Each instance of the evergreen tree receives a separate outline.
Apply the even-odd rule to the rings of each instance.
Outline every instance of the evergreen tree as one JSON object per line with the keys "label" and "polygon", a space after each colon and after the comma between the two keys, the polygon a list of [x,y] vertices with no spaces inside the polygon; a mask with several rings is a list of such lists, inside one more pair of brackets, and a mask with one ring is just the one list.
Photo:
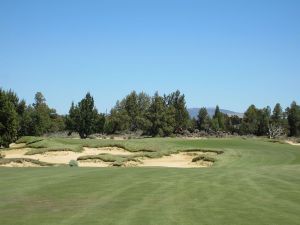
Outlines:
{"label": "evergreen tree", "polygon": [[188,124],[189,120],[189,114],[186,107],[185,95],[181,95],[180,91],[178,89],[177,91],[172,93],[169,95],[164,97],[166,103],[169,107],[173,107],[173,108],[175,111],[175,132],[180,132],[185,129],[187,129]]}
{"label": "evergreen tree", "polygon": [[81,100],[78,105],[79,117],[78,115],[76,123],[77,125],[77,131],[79,134],[81,138],[88,138],[86,137],[94,132],[95,132],[95,123],[97,119],[97,114],[98,114],[97,110],[94,105],[94,100],[90,93],[87,93],[84,99]]}
{"label": "evergreen tree", "polygon": [[199,130],[203,130],[207,131],[209,128],[210,122],[210,118],[209,116],[206,108],[201,108],[199,111],[197,119],[197,126]]}
{"label": "evergreen tree", "polygon": [[272,118],[272,122],[276,124],[281,124],[284,117],[284,115],[281,105],[278,103],[277,103],[274,108],[273,111],[272,117],[270,118]]}
{"label": "evergreen tree", "polygon": [[47,106],[46,101],[46,100],[41,92],[37,92],[35,96],[35,103],[33,104],[34,108],[34,110],[32,116],[33,131],[34,135],[39,136],[40,136],[50,131],[51,123],[50,113],[51,111],[49,107]]}
{"label": "evergreen tree", "polygon": [[224,115],[220,110],[219,106],[217,104],[215,111],[215,115],[214,113],[213,119],[215,120],[213,124],[214,124],[215,129],[222,130],[224,130],[225,126]]}
{"label": "evergreen tree", "polygon": [[97,110],[94,105],[94,100],[90,93],[87,93],[84,99],[83,99],[75,106],[73,102],[72,104],[69,113],[67,117],[67,127],[70,132],[78,132],[81,138],[86,138],[91,134],[97,132],[95,131],[103,130],[103,127],[99,127],[97,126],[102,126],[105,124],[104,123],[100,117]]}
{"label": "evergreen tree", "polygon": [[289,130],[290,136],[300,136],[300,106],[295,102],[293,102],[290,107],[290,108],[287,109],[288,121],[289,126]]}
{"label": "evergreen tree", "polygon": [[0,90],[0,146],[8,147],[10,143],[14,142],[17,138],[18,126],[18,116],[16,111],[16,107],[13,101],[11,101],[10,94],[11,93],[6,92],[1,89]]}
{"label": "evergreen tree", "polygon": [[149,128],[148,133],[154,136],[167,136],[173,133],[174,132],[175,124],[175,120],[174,113],[175,115],[175,110],[173,106],[168,107],[165,103],[164,98],[158,95],[156,92],[152,100],[149,110],[148,118],[151,123],[151,125]]}
{"label": "evergreen tree", "polygon": [[256,132],[254,133],[259,136],[268,135],[270,123],[271,115],[271,111],[270,107],[267,107],[257,111],[258,123],[258,127]]}
{"label": "evergreen tree", "polygon": [[256,134],[256,133],[258,129],[258,125],[259,121],[258,120],[258,109],[254,106],[256,105],[251,105],[244,114],[243,122],[242,123],[241,130],[242,134]]}

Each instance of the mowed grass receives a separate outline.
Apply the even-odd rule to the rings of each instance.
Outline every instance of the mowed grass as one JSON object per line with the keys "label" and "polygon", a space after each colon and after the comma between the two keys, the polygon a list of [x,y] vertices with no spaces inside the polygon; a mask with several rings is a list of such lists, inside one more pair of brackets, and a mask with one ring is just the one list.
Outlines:
{"label": "mowed grass", "polygon": [[217,160],[213,167],[197,169],[155,168],[70,168],[66,167],[32,168],[0,168],[0,224],[60,224],[151,225],[183,224],[240,225],[254,224],[258,225],[299,224],[300,218],[300,147],[270,142],[264,139],[250,139],[244,140],[240,138],[227,139],[188,140],[167,138],[123,141],[101,140],[45,139],[43,144],[38,142],[40,149],[45,148],[53,149],[57,146],[62,148],[66,147],[81,151],[82,146],[95,147],[120,144],[130,151],[151,150],[158,154],[167,154],[188,149],[224,150],[224,154],[217,156]]}

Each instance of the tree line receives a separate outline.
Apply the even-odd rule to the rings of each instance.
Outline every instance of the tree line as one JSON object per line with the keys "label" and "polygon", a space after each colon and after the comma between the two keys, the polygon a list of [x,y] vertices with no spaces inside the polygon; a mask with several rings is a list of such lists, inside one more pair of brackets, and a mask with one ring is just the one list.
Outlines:
{"label": "tree line", "polygon": [[67,115],[59,115],[56,110],[49,107],[43,94],[39,92],[35,94],[35,102],[28,106],[25,101],[18,98],[17,94],[10,90],[6,91],[0,88],[0,146],[6,147],[18,138],[22,136],[40,136],[49,133],[64,131],[71,133],[75,132],[79,134],[81,138],[86,138],[90,135],[96,133],[114,134],[128,132],[140,132],[144,135],[155,136],[170,136],[176,134],[181,134],[186,131],[193,132],[204,132],[208,133],[217,132],[224,132],[241,135],[247,135],[268,136],[271,138],[283,135],[296,136],[300,136],[300,106],[293,102],[285,111],[278,102],[273,110],[269,107],[260,109],[253,105],[248,108],[244,114],[243,118],[236,116],[230,116],[221,112],[219,106],[216,107],[215,113],[211,119],[206,108],[200,108],[197,118],[190,118],[186,105],[185,96],[179,91],[166,95],[160,95],[157,91],[152,97],[144,93],[132,92],[123,99],[117,102],[108,115],[99,112],[95,106],[93,98],[89,92],[81,101],[76,104],[73,102]]}

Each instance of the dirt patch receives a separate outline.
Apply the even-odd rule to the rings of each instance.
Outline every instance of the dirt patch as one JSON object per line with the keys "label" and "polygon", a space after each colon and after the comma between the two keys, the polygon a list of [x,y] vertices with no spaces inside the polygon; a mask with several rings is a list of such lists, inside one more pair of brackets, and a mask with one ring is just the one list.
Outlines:
{"label": "dirt patch", "polygon": [[202,161],[192,162],[192,161],[196,156],[201,155],[201,153],[193,152],[182,152],[184,153],[173,154],[169,156],[164,156],[160,158],[152,158],[154,159],[148,158],[142,158],[138,159],[142,162],[139,166],[144,167],[164,167],[183,168],[195,168],[208,167],[212,165],[214,163],[210,162]]}
{"label": "dirt patch", "polygon": [[296,143],[291,141],[286,141],[286,143],[294,146],[300,146],[300,143]]}

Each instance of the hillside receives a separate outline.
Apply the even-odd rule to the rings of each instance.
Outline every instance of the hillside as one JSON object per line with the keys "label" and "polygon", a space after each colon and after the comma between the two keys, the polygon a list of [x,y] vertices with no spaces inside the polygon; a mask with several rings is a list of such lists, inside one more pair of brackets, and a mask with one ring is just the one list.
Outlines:
{"label": "hillside", "polygon": [[[234,116],[235,115],[242,118],[244,114],[242,113],[240,113],[224,109],[220,109],[222,113],[226,114],[230,116]],[[191,117],[192,118],[196,118],[200,109],[201,108],[188,108],[188,111]],[[208,113],[210,117],[214,117],[213,116],[215,112],[215,108],[207,108]]]}

